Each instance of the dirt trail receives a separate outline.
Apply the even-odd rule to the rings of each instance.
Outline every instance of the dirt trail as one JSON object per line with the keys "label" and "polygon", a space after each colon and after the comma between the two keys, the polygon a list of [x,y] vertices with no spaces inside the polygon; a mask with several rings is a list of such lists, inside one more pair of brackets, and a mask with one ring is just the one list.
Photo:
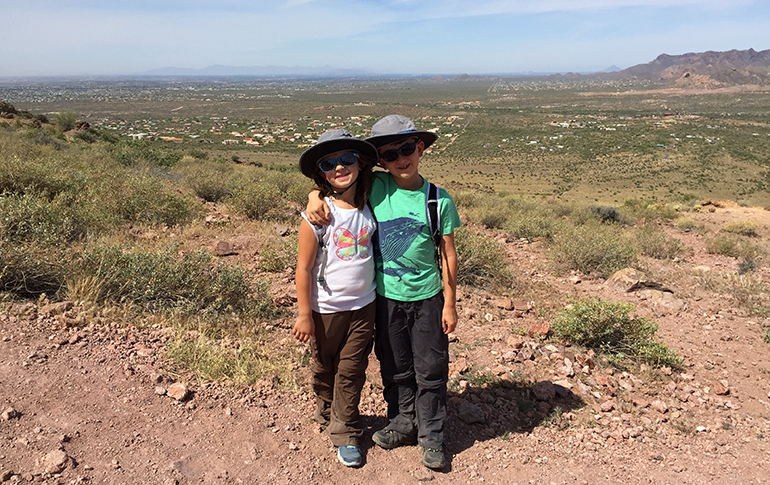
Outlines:
{"label": "dirt trail", "polygon": [[[730,307],[728,297],[698,288],[672,287],[683,307],[670,306],[636,293],[623,293],[608,287],[603,280],[557,277],[546,272],[541,244],[505,243],[517,271],[560,292],[630,301],[660,324],[659,336],[685,359],[684,372],[671,375],[655,370],[634,373],[608,372],[595,356],[595,369],[565,371],[564,357],[576,363],[588,356],[579,350],[512,333],[511,328],[528,328],[537,321],[536,314],[479,291],[463,290],[460,306],[461,324],[451,345],[454,374],[470,368],[501,377],[504,386],[490,387],[468,378],[461,382],[461,390],[450,393],[447,437],[451,466],[439,473],[423,468],[416,446],[387,451],[371,446],[371,432],[385,425],[376,361],[372,356],[361,408],[369,428],[365,437],[366,464],[360,469],[347,469],[338,463],[327,437],[311,421],[313,402],[309,393],[278,392],[269,382],[235,392],[214,384],[188,383],[190,396],[180,402],[166,394],[176,378],[164,371],[163,353],[167,332],[91,324],[80,328],[65,328],[53,315],[57,309],[18,304],[0,307],[0,479],[4,483],[99,483],[112,484],[277,483],[496,483],[597,484],[634,483],[770,483],[770,346],[762,341],[764,319]],[[667,229],[695,250],[686,262],[650,262],[657,275],[698,271],[734,273],[737,261],[705,253],[702,236]],[[722,224],[730,219],[751,218],[753,211],[735,208],[695,215],[705,223]],[[467,424],[470,404],[483,412],[483,422]],[[277,342],[285,339],[289,331],[276,327],[273,331]]]}

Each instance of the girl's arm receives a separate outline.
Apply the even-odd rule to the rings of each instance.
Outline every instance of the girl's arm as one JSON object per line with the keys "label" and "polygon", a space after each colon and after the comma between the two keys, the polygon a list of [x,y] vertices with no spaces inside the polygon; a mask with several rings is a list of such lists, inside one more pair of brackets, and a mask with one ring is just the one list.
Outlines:
{"label": "girl's arm", "polygon": [[314,333],[314,324],[312,316],[311,298],[312,272],[317,252],[318,241],[313,230],[307,221],[303,219],[300,225],[299,234],[299,248],[295,280],[299,312],[297,320],[292,332],[295,337],[302,342],[307,342]]}
{"label": "girl's arm", "polygon": [[308,203],[306,209],[306,215],[311,223],[319,225],[328,225],[330,222],[330,210],[324,199],[320,195],[320,191],[317,189],[313,189],[308,196]]}
{"label": "girl's arm", "polygon": [[457,276],[458,266],[456,250],[454,242],[454,232],[443,236],[440,245],[443,272],[444,304],[442,315],[442,324],[444,333],[448,334],[454,331],[458,322],[456,303]]}

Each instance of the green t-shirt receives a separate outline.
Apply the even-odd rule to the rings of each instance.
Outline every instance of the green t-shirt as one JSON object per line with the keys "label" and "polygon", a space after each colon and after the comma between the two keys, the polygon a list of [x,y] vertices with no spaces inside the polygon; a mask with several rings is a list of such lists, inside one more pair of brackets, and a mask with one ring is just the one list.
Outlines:
{"label": "green t-shirt", "polygon": [[[430,234],[426,209],[428,182],[424,180],[422,187],[418,190],[412,191],[399,188],[390,173],[377,171],[375,176],[369,200],[373,209],[377,224],[375,254],[377,293],[388,298],[400,301],[417,301],[429,298],[437,294],[442,288],[441,276],[434,260],[434,243]],[[439,189],[441,235],[450,234],[461,225],[455,204],[445,189]]]}

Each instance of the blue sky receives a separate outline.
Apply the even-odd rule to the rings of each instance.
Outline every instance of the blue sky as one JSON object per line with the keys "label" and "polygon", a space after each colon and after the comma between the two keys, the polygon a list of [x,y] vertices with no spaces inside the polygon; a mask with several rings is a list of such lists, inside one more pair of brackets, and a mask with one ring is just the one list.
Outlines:
{"label": "blue sky", "polygon": [[746,0],[294,0],[283,1],[181,0],[0,0],[3,33],[0,45],[0,76],[83,75],[132,74],[164,67],[201,68],[216,64],[235,66],[328,66],[387,74],[478,74],[526,72],[594,72],[615,65],[622,68],[651,61],[661,53],[673,54],[740,49],[770,50],[770,1]]}

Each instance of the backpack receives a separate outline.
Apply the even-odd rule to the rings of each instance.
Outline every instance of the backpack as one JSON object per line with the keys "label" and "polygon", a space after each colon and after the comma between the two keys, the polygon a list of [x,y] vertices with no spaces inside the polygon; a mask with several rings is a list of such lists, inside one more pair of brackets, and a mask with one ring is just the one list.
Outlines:
{"label": "backpack", "polygon": [[442,267],[440,249],[440,244],[442,237],[440,219],[440,203],[439,199],[440,195],[438,187],[434,183],[429,183],[426,201],[426,210],[430,231],[434,244],[434,260],[438,267],[440,275],[442,272]]}

